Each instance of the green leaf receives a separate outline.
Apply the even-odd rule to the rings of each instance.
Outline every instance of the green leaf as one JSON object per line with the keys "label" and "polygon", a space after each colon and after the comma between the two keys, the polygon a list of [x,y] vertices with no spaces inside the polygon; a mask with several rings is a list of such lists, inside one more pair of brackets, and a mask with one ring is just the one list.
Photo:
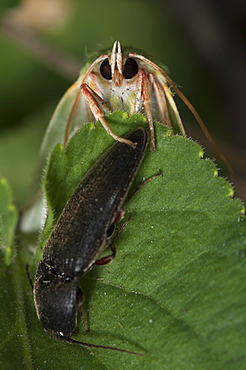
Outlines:
{"label": "green leaf", "polygon": [[[147,152],[133,184],[132,189],[161,169],[164,175],[154,179],[139,190],[125,207],[126,211],[125,220],[130,217],[131,221],[116,240],[117,255],[115,260],[107,266],[95,266],[80,282],[85,295],[85,313],[90,330],[89,335],[83,336],[85,330],[79,319],[79,331],[73,338],[89,343],[113,346],[145,354],[141,357],[100,349],[91,349],[56,341],[44,332],[37,318],[24,268],[27,245],[22,244],[18,258],[9,273],[2,274],[4,289],[1,293],[0,302],[6,293],[10,298],[7,305],[1,305],[0,326],[2,331],[1,356],[5,368],[14,368],[18,362],[18,368],[101,369],[177,369],[243,369],[245,365],[246,332],[245,327],[245,306],[246,228],[242,202],[231,198],[233,191],[231,185],[217,175],[216,167],[211,161],[201,159],[202,151],[199,145],[183,137],[177,136],[169,137],[164,126],[156,124],[157,152]],[[66,200],[89,168],[113,142],[100,125],[87,124],[76,133],[65,150],[58,145],[52,153],[45,180],[50,214],[48,225],[41,240],[44,244],[51,226],[57,218]],[[111,116],[110,127],[120,136],[138,126],[145,126],[143,119],[138,116],[132,117],[130,122],[118,112]],[[113,122],[119,120],[123,121],[118,125]],[[37,267],[35,262],[30,269]]]}
{"label": "green leaf", "polygon": [[0,181],[0,248],[3,252],[5,257],[5,263],[10,265],[11,260],[14,255],[14,246],[13,246],[15,239],[14,235],[18,217],[17,211],[15,207],[12,203],[12,195],[8,184],[6,178],[1,178]]}

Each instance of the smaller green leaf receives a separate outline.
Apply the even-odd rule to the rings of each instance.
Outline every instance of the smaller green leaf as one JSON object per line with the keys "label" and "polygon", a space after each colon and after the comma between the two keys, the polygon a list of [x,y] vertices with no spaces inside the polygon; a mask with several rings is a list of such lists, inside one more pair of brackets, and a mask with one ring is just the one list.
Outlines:
{"label": "smaller green leaf", "polygon": [[18,218],[18,214],[16,209],[12,202],[12,196],[10,188],[5,178],[1,178],[0,181],[0,247],[3,252],[5,256],[5,263],[10,264],[15,252],[13,245],[15,236],[15,230]]}

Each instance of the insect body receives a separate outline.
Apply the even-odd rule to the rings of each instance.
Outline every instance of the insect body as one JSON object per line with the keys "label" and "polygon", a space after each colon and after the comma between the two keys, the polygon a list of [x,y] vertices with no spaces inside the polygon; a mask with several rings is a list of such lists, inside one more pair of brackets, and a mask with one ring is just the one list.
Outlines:
{"label": "insect body", "polygon": [[68,342],[77,342],[70,338],[76,326],[77,309],[81,306],[81,291],[79,287],[79,278],[93,266],[101,252],[105,249],[109,230],[118,219],[121,212],[121,208],[130,186],[143,157],[149,136],[144,129],[137,129],[126,137],[136,144],[134,148],[124,143],[115,143],[96,163],[77,187],[65,207],[44,248],[42,260],[38,265],[34,287],[34,297],[37,314],[45,330],[51,335]]}

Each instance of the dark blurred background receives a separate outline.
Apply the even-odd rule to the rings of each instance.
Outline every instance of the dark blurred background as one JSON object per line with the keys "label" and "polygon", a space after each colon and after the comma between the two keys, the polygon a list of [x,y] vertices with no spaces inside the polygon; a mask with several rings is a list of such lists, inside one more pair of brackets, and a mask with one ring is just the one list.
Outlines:
{"label": "dark blurred background", "polygon": [[[28,197],[29,188],[43,134],[53,111],[65,91],[77,77],[87,55],[100,48],[111,47],[114,41],[118,40],[123,44],[146,50],[148,56],[168,67],[170,76],[196,108],[224,154],[229,160],[235,171],[236,196],[246,200],[246,124],[245,94],[246,80],[246,2],[237,0],[224,1],[212,0],[159,0],[146,1],[134,0],[82,0],[29,0],[23,1],[1,0],[0,56],[0,175],[8,178],[14,193],[15,200],[18,205],[23,205]],[[206,140],[190,112],[177,96],[176,100],[188,135],[200,142],[206,149],[206,154],[212,158],[216,157],[222,177],[230,175]]]}

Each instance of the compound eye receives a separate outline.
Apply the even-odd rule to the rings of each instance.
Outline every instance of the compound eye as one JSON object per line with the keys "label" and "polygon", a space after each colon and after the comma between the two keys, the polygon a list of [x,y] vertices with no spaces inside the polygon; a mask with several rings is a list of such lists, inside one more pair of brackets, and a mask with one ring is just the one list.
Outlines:
{"label": "compound eye", "polygon": [[112,78],[111,67],[109,63],[108,59],[105,59],[102,63],[100,67],[100,72],[103,77],[108,80],[111,80]]}
{"label": "compound eye", "polygon": [[131,79],[133,77],[138,73],[139,69],[138,65],[135,59],[132,58],[128,58],[126,61],[125,66],[124,64],[123,74],[126,79]]}

